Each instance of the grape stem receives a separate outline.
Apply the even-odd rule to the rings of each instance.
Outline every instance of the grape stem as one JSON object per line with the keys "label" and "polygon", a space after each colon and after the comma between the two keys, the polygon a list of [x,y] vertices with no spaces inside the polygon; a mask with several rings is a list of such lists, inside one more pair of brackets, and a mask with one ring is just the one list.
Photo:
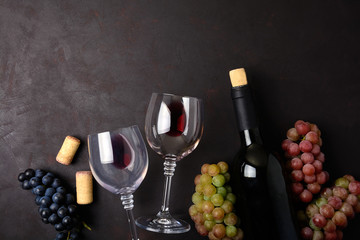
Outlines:
{"label": "grape stem", "polygon": [[84,227],[90,231],[92,230],[91,227],[90,227],[83,221],[82,223]]}

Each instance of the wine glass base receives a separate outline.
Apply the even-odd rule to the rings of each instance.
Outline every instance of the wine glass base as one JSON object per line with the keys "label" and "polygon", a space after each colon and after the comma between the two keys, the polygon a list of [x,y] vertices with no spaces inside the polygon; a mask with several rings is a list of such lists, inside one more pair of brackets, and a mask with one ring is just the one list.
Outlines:
{"label": "wine glass base", "polygon": [[147,216],[149,217],[144,216],[146,217],[140,217],[136,219],[136,225],[141,228],[146,230],[149,231],[160,233],[171,234],[176,234],[188,232],[191,228],[189,224],[186,222],[182,220],[171,217],[172,216],[165,218]]}

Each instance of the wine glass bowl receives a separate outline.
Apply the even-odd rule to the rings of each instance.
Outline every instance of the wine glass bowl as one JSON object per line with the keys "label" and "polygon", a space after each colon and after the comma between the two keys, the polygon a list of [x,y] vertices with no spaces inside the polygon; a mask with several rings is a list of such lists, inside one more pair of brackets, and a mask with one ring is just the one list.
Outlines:
{"label": "wine glass bowl", "polygon": [[121,128],[116,130],[88,135],[88,140],[89,162],[92,173],[97,182],[104,188],[112,193],[121,195],[121,199],[128,216],[132,238],[134,240],[138,240],[132,212],[133,204],[133,197],[132,193],[137,189],[145,177],[148,167],[148,156],[145,143],[137,126],[129,126],[131,127]]}
{"label": "wine glass bowl", "polygon": [[197,147],[203,132],[203,117],[202,100],[192,97],[184,97],[171,94],[162,94],[154,93],[151,98],[146,115],[145,126],[145,132],[148,143],[154,151],[164,158],[167,156],[171,156],[176,157],[176,160],[180,160],[189,154]]}
{"label": "wine glass bowl", "polygon": [[203,107],[202,100],[194,97],[186,97],[163,93],[153,93],[147,110],[145,122],[145,132],[147,141],[151,148],[164,159],[164,171],[165,179],[161,209],[155,217],[141,217],[136,220],[136,224],[140,227],[149,231],[172,234],[186,232],[190,230],[190,225],[186,222],[182,220],[173,218],[169,211],[169,202],[172,177],[175,171],[176,163],[192,152],[197,146],[201,138],[203,131]]}

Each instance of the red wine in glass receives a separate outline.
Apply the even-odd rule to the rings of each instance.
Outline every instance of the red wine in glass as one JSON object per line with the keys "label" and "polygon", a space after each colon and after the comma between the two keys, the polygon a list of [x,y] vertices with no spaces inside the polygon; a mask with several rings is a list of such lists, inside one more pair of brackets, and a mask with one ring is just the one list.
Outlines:
{"label": "red wine in glass", "polygon": [[113,158],[114,162],[113,163],[116,168],[123,169],[127,167],[131,162],[132,155],[131,150],[131,149],[128,143],[124,138],[124,137],[119,134],[117,134],[111,136],[111,143],[113,151]]}
{"label": "red wine in glass", "polygon": [[184,107],[181,101],[172,101],[168,106],[168,108],[170,112],[170,128],[169,132],[165,133],[170,136],[174,136],[174,137],[182,135],[185,129],[186,123],[186,115]]}

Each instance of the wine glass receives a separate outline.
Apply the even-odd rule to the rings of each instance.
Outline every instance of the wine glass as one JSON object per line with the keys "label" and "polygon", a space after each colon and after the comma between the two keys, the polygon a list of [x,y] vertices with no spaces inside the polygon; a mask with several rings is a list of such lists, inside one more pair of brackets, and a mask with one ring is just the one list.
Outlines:
{"label": "wine glass", "polygon": [[148,166],[148,156],[145,143],[144,142],[140,132],[138,126],[134,125],[129,127],[119,129],[90,135],[88,137],[88,144],[90,168],[94,177],[99,184],[107,190],[115,194],[119,194],[121,197],[122,203],[127,214],[132,240],[138,240],[132,209],[134,208],[133,193],[139,186],[143,180],[147,172]]}
{"label": "wine glass", "polygon": [[147,110],[145,124],[145,131],[147,140],[152,149],[161,156],[165,160],[164,165],[164,171],[165,179],[162,204],[161,209],[156,216],[148,217],[141,217],[136,220],[136,224],[142,228],[150,231],[171,234],[186,232],[190,230],[190,225],[186,222],[182,220],[173,218],[169,211],[169,202],[172,177],[175,171],[176,163],[189,154],[197,147],[203,132],[203,109],[202,100],[192,97],[185,97],[169,94],[161,93],[153,93]]}

